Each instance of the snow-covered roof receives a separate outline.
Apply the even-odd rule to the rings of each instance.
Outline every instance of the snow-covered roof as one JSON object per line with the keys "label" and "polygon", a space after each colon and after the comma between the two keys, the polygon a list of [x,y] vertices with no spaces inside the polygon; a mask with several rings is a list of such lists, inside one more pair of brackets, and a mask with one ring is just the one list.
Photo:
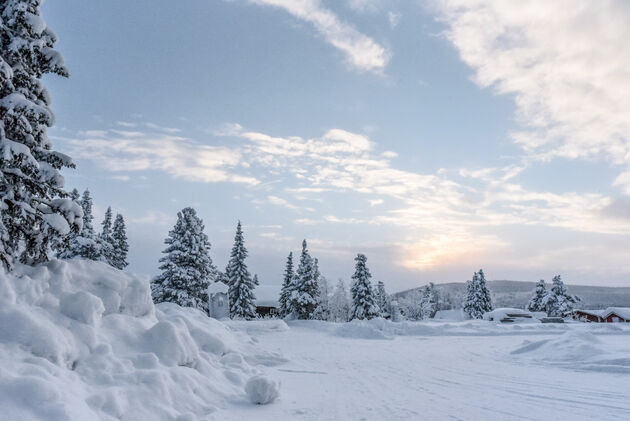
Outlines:
{"label": "snow-covered roof", "polygon": [[224,293],[228,294],[228,285],[222,282],[218,281],[213,283],[209,285],[208,290],[208,294]]}
{"label": "snow-covered roof", "polygon": [[603,317],[605,312],[608,310],[589,310],[575,309],[574,312],[578,312],[595,316],[599,317]]}
{"label": "snow-covered roof", "polygon": [[607,317],[611,315],[613,313],[623,318],[623,319],[630,320],[630,308],[624,307],[610,307],[605,310],[605,315],[602,317]]}

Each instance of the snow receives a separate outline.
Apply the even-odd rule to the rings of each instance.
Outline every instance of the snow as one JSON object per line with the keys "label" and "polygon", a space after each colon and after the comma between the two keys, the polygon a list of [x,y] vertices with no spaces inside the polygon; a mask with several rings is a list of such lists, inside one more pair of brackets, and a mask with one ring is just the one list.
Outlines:
{"label": "snow", "polygon": [[[216,414],[218,420],[256,419],[261,420],[401,420],[418,419],[441,420],[452,419],[475,420],[559,420],[630,419],[630,401],[627,387],[630,352],[627,348],[630,327],[625,324],[497,324],[479,320],[459,322],[433,320],[395,323],[380,318],[339,324],[316,321],[289,321],[287,329],[273,330],[259,322],[227,322],[233,330],[246,329],[257,341],[257,347],[269,351],[281,351],[288,360],[268,368],[270,376],[282,383],[282,397],[270,405],[260,406],[255,413],[248,407],[236,405]],[[532,343],[544,341],[540,348],[513,352],[522,348],[526,340]],[[358,334],[370,329],[388,338]]]}
{"label": "snow", "polygon": [[528,311],[522,309],[512,308],[498,308],[488,312],[484,313],[483,318],[484,320],[493,321],[499,323],[505,320],[509,320],[515,322],[523,323],[524,322],[532,322],[537,323],[540,321],[534,317],[534,314]]}
{"label": "snow", "polygon": [[13,275],[0,274],[0,404],[3,419],[38,420],[183,420],[188,421],[361,419],[365,420],[446,419],[552,420],[569,417],[573,420],[630,419],[626,374],[630,374],[629,325],[624,323],[505,324],[476,320],[458,321],[461,311],[442,312],[443,319],[396,323],[380,318],[339,323],[310,320],[230,320],[223,322],[208,317],[202,311],[169,303],[151,304],[148,281],[91,260],[53,261],[37,267],[17,266]]}
{"label": "snow", "polygon": [[249,379],[245,387],[248,398],[252,404],[267,404],[273,402],[279,395],[279,384],[273,380],[263,376],[254,376]]}
{"label": "snow", "polygon": [[630,308],[616,307],[608,307],[604,312],[604,313],[603,317],[607,317],[613,313],[619,316],[620,316],[626,320],[630,320]]}
{"label": "snow", "polygon": [[209,285],[207,291],[208,295],[212,295],[218,293],[223,293],[227,294],[229,289],[228,285],[222,282],[218,281],[214,282]]}
{"label": "snow", "polygon": [[[267,374],[268,367],[288,362],[279,352],[258,349],[256,340],[236,324],[233,329],[195,309],[167,303],[154,306],[150,297],[149,281],[126,273],[99,262],[75,259],[68,261],[54,261],[35,267],[17,265],[12,274],[0,273],[0,418],[10,420],[136,420],[140,419],[197,421],[213,419],[215,415],[234,406],[256,408],[250,401],[253,394],[262,403],[272,402],[278,396],[279,384]],[[275,320],[273,324],[257,324],[259,331],[276,332],[288,329],[283,322]],[[252,382],[253,391],[245,388],[251,378],[265,379]]]}

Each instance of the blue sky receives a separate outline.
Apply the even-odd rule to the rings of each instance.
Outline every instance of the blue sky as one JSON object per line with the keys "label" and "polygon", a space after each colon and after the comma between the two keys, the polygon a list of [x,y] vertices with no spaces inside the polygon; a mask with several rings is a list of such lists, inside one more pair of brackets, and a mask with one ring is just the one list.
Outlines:
{"label": "blue sky", "polygon": [[482,266],[490,278],[534,280],[562,273],[568,283],[627,285],[630,272],[630,184],[628,135],[630,128],[629,48],[627,44],[630,13],[624,2],[585,2],[569,12],[558,4],[461,1],[393,2],[374,0],[188,0],[177,2],[157,0],[91,2],[68,0],[44,3],[43,15],[56,34],[72,76],[67,80],[46,76],[58,122],[49,132],[56,148],[73,156],[78,169],[65,172],[68,188],[91,189],[99,218],[108,204],[126,216],[131,244],[130,271],[155,275],[164,239],[181,207],[194,206],[204,220],[216,265],[225,268],[237,218],[242,220],[250,253],[249,265],[265,285],[279,284],[286,255],[306,238],[325,275],[332,280],[351,277],[355,253],[365,252],[375,280],[383,280],[391,292],[429,282],[463,281]]}

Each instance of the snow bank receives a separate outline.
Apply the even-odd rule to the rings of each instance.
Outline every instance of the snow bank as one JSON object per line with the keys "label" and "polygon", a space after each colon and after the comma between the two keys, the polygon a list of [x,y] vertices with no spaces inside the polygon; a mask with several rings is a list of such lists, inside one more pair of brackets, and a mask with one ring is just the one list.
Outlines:
{"label": "snow bank", "polygon": [[619,347],[607,342],[610,338],[603,336],[595,336],[592,332],[573,330],[554,338],[535,341],[526,340],[517,348],[510,352],[513,356],[530,359],[537,362],[570,366],[571,368],[624,373],[630,373],[630,352],[624,342],[628,340],[622,336],[623,346]]}
{"label": "snow bank", "polygon": [[[232,329],[196,310],[167,303],[153,306],[148,280],[138,278],[97,262],[74,260],[52,262],[36,267],[17,267],[13,274],[0,273],[0,404],[3,419],[36,420],[167,420],[184,419],[190,421],[201,420],[235,402],[251,401],[253,393],[261,403],[271,402],[278,396],[278,385],[267,378],[253,382],[254,386],[247,386],[252,379],[262,374],[265,367],[285,360],[280,354],[256,350],[256,342],[245,331]],[[276,329],[283,329],[282,324],[276,323]]]}

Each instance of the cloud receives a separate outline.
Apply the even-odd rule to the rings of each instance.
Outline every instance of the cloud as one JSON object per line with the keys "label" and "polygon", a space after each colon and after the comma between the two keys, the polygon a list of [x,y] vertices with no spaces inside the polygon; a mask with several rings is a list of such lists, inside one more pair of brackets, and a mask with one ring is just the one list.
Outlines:
{"label": "cloud", "polygon": [[380,72],[384,69],[389,61],[391,53],[371,38],[360,32],[347,22],[343,22],[335,13],[323,6],[320,0],[249,0],[250,3],[282,9],[296,18],[311,24],[322,36],[325,40],[343,53],[351,66],[362,71]]}
{"label": "cloud", "polygon": [[117,172],[148,171],[163,171],[174,177],[196,182],[231,182],[254,185],[260,182],[254,177],[237,173],[234,169],[241,161],[240,151],[224,147],[204,145],[187,138],[166,133],[134,131],[110,130],[106,131],[86,131],[78,133],[78,137],[56,137],[65,144],[73,158],[90,160],[110,171]]}
{"label": "cloud", "polygon": [[[463,61],[475,71],[474,80],[481,87],[491,87],[498,93],[511,95],[514,99],[520,128],[510,135],[529,154],[539,159],[550,159],[557,156],[572,159],[606,159],[615,165],[630,167],[630,86],[627,82],[630,78],[630,4],[623,1],[542,2],[538,1],[521,1],[517,2],[466,0],[442,0],[440,13],[448,28],[446,35],[457,49]],[[630,180],[627,176],[621,176],[615,184],[626,185]]]}

